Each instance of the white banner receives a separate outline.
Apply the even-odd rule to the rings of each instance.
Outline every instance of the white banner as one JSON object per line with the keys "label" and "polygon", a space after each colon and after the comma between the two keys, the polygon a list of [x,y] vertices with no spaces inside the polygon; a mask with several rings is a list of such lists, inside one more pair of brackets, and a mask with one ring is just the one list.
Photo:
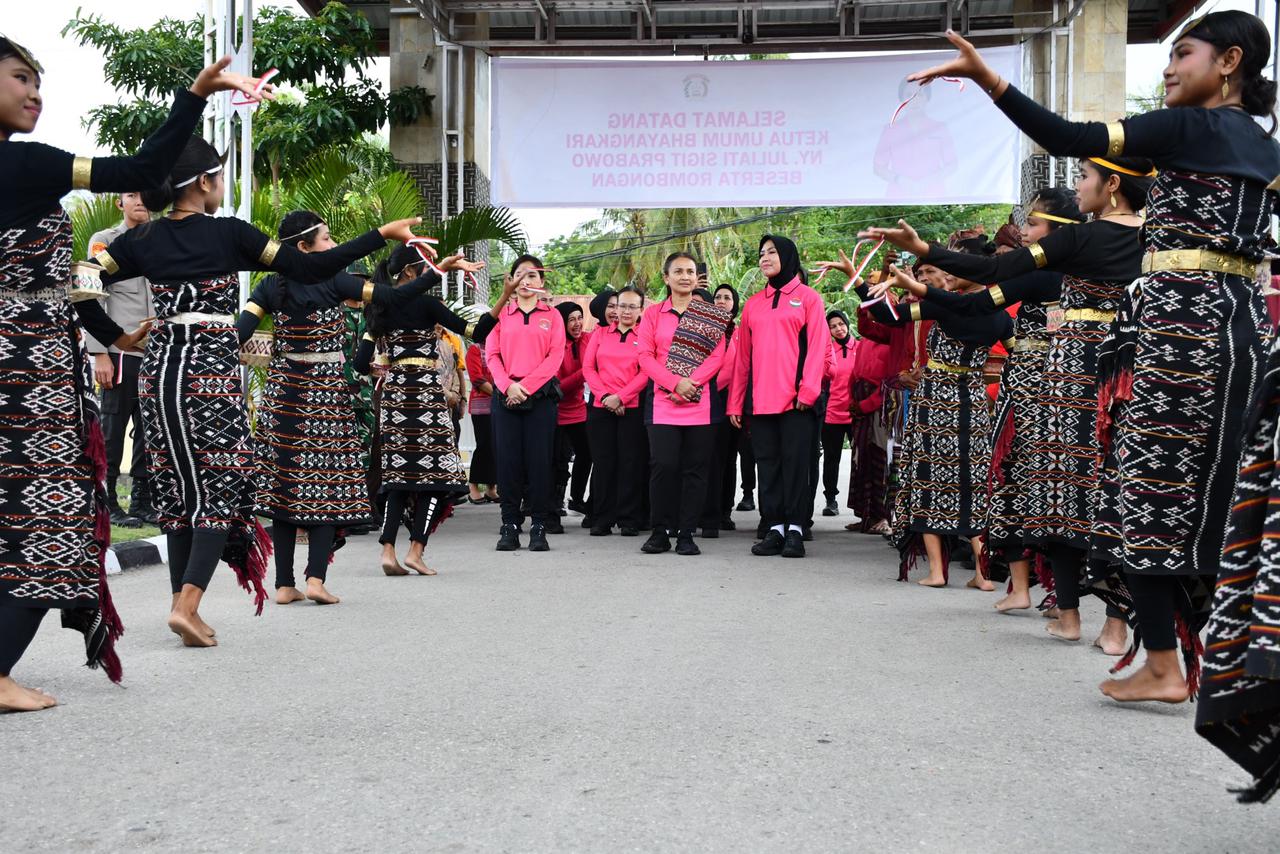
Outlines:
{"label": "white banner", "polygon": [[[493,59],[493,202],[509,206],[668,207],[970,203],[1003,203],[1017,200],[1020,134],[975,84],[937,81],[923,88],[905,82],[906,75],[953,55],[947,52],[872,57],[763,61],[553,61],[501,58]],[[1018,82],[1022,63],[1018,47],[984,49],[984,57],[1007,80]]]}

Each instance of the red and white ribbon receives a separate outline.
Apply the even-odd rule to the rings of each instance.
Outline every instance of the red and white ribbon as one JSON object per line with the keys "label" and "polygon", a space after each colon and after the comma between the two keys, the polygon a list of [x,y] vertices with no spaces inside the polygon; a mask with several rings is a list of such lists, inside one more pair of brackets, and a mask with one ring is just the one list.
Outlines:
{"label": "red and white ribbon", "polygon": [[[411,246],[415,249],[423,261],[430,269],[438,274],[442,280],[449,274],[434,263],[429,253],[421,247],[425,245],[439,245],[439,239],[431,237],[419,237],[408,241],[406,245]],[[475,290],[478,286],[478,281],[472,272],[464,272],[464,282],[468,284]]]}
{"label": "red and white ribbon", "polygon": [[[857,266],[844,287],[843,292],[848,292],[862,275],[866,268],[885,242],[884,238],[880,239],[862,261],[858,263],[858,252],[863,245],[871,242],[870,238],[857,241],[850,254],[850,258]],[[829,267],[819,270],[809,271],[818,274],[818,278],[814,283],[815,288],[833,268]]]}
{"label": "red and white ribbon", "polygon": [[232,94],[231,101],[231,105],[238,106],[260,103],[261,99],[261,94],[268,82],[280,73],[278,68],[272,68],[263,74],[258,83],[255,87],[252,95],[246,95],[238,90]]}
{"label": "red and white ribbon", "polygon": [[[889,125],[892,126],[896,121],[903,109],[915,99],[923,88],[927,83],[919,85],[913,94],[901,103],[894,112]],[[939,77],[939,79],[952,83],[958,84],[958,92],[963,92],[965,87],[964,80],[959,78],[945,77]]]}

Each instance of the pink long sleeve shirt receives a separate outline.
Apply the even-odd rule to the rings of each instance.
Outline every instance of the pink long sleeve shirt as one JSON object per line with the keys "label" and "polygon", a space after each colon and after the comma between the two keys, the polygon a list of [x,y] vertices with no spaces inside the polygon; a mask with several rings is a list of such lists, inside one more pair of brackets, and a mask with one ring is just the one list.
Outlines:
{"label": "pink long sleeve shirt", "polygon": [[648,376],[641,369],[639,361],[639,339],[638,326],[622,333],[615,324],[608,327],[597,327],[588,343],[583,362],[583,372],[592,394],[593,407],[603,408],[602,401],[606,395],[617,394],[624,405],[627,409],[638,407],[640,394],[648,380]]}
{"label": "pink long sleeve shirt", "polygon": [[[652,423],[679,426],[709,425],[711,416],[711,388],[704,388],[701,398],[697,402],[671,401],[668,397],[682,378],[667,369],[666,362],[672,339],[680,319],[680,314],[673,309],[670,298],[647,308],[639,326],[639,359],[642,370],[654,384]],[[703,362],[688,379],[696,386],[704,387],[715,377],[724,359],[725,343],[723,337]]]}
{"label": "pink long sleeve shirt", "polygon": [[779,414],[792,409],[799,403],[812,407],[821,394],[829,334],[822,297],[796,278],[780,289],[768,285],[745,302],[737,333],[737,365],[733,376],[727,414],[742,416],[748,381],[752,383],[752,414],[761,415]]}
{"label": "pink long sleeve shirt", "polygon": [[565,334],[563,320],[559,312],[539,302],[528,314],[520,310],[517,303],[511,302],[501,313],[497,324],[485,341],[486,362],[493,376],[495,387],[506,395],[512,381],[518,379],[525,390],[532,395],[556,375],[562,364],[565,346]]}
{"label": "pink long sleeve shirt", "polygon": [[852,423],[851,408],[853,404],[852,395],[852,385],[857,364],[857,342],[850,337],[843,348],[836,340],[830,340],[831,365],[829,380],[829,394],[826,412],[825,423],[835,425]]}
{"label": "pink long sleeve shirt", "polygon": [[586,406],[584,398],[584,371],[581,357],[584,353],[584,348],[589,345],[589,339],[584,335],[577,340],[579,356],[575,357],[573,351],[575,342],[566,341],[562,363],[557,375],[559,379],[563,396],[558,406],[557,425],[566,425],[586,422]]}

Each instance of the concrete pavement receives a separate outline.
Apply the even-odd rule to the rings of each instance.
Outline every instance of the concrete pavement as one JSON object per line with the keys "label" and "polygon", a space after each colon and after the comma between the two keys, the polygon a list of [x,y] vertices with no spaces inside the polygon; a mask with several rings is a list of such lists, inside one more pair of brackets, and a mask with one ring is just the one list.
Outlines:
{"label": "concrete pavement", "polygon": [[[1092,648],[1049,640],[1038,615],[1000,616],[990,608],[997,595],[896,583],[894,559],[880,539],[839,530],[848,517],[822,520],[806,561],[751,557],[748,530],[703,542],[700,558],[641,555],[640,539],[592,538],[574,524],[548,554],[495,553],[497,508],[465,506],[445,524],[427,552],[438,578],[384,578],[377,566],[375,537],[355,538],[336,558],[329,583],[341,606],[270,605],[259,619],[225,567],[215,578],[203,611],[222,641],[216,650],[185,650],[163,625],[169,598],[164,567],[132,571],[111,580],[126,625],[123,690],[83,667],[79,635],[48,621],[15,675],[58,696],[64,705],[48,712],[0,717],[6,772],[0,776],[0,836],[7,851],[625,851],[1269,852],[1276,850],[1277,807],[1240,807],[1224,790],[1245,776],[1192,732],[1193,707],[1119,708],[1096,692],[1109,661]],[[1099,628],[1102,609],[1086,602],[1086,632]]]}

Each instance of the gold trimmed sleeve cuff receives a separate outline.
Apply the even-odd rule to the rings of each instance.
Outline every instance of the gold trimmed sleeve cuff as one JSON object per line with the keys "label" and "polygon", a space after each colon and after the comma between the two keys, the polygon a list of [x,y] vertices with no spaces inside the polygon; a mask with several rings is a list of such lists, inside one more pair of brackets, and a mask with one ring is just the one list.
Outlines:
{"label": "gold trimmed sleeve cuff", "polygon": [[464,327],[463,336],[468,339],[474,339],[475,331],[477,326],[476,322],[470,322]]}
{"label": "gold trimmed sleeve cuff", "polygon": [[921,302],[915,302],[910,305],[909,313],[911,321],[919,321],[922,319],[921,312]]}
{"label": "gold trimmed sleeve cuff", "polygon": [[371,343],[376,343],[376,339],[366,332],[362,336],[362,341],[367,341]]}
{"label": "gold trimmed sleeve cuff", "polygon": [[1117,157],[1123,154],[1125,139],[1125,133],[1123,123],[1119,121],[1110,122],[1106,125],[1108,136],[1108,147],[1106,153],[1108,157]]}
{"label": "gold trimmed sleeve cuff", "polygon": [[260,320],[265,316],[265,312],[264,308],[251,301],[245,303],[244,310],[252,314]]}
{"label": "gold trimmed sleeve cuff", "polygon": [[999,285],[995,285],[988,288],[988,293],[994,305],[998,307],[1006,304],[1006,298],[1000,286]]}
{"label": "gold trimmed sleeve cuff", "polygon": [[362,301],[366,306],[372,302],[376,284],[370,281],[365,283],[362,290]]}
{"label": "gold trimmed sleeve cuff", "polygon": [[104,250],[96,255],[94,259],[107,273],[113,275],[119,271],[119,265],[111,256],[108,252]]}
{"label": "gold trimmed sleeve cuff", "polygon": [[1039,243],[1033,243],[1027,248],[1034,260],[1037,269],[1043,268],[1048,265],[1047,258],[1043,249]]}
{"label": "gold trimmed sleeve cuff", "polygon": [[91,186],[92,158],[80,156],[76,156],[73,161],[72,170],[72,185],[73,189],[84,190],[89,190]]}
{"label": "gold trimmed sleeve cuff", "polygon": [[259,261],[265,266],[270,266],[274,261],[280,249],[281,245],[279,241],[275,239],[269,239],[262,251],[259,257]]}

